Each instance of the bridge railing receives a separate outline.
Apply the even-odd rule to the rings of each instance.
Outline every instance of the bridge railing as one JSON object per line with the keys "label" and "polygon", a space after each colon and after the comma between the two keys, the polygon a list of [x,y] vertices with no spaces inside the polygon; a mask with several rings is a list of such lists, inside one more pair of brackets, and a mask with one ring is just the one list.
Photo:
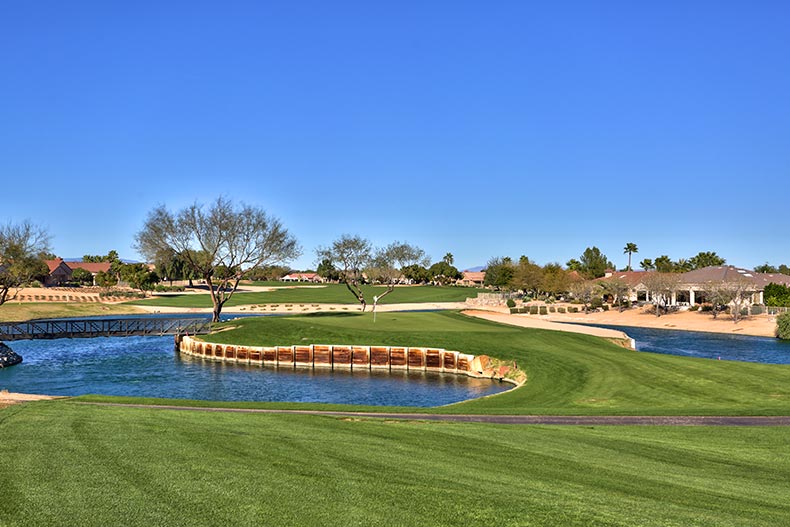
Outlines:
{"label": "bridge railing", "polygon": [[210,332],[211,323],[210,319],[190,318],[141,317],[141,318],[49,320],[0,323],[0,341],[7,341],[33,339],[80,338],[106,336],[156,336],[182,334],[198,334]]}

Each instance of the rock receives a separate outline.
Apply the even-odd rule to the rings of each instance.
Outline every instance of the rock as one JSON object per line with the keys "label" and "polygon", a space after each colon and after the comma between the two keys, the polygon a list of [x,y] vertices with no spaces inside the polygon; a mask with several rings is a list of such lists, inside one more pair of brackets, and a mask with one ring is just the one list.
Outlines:
{"label": "rock", "polygon": [[3,343],[0,343],[0,368],[2,368],[15,365],[19,363],[23,360],[21,356],[16,353]]}

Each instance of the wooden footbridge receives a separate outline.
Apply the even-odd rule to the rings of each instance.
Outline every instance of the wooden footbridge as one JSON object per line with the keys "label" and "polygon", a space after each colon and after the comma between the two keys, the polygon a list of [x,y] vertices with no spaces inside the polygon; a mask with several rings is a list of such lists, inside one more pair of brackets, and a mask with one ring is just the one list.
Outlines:
{"label": "wooden footbridge", "polygon": [[132,318],[123,318],[64,319],[52,320],[41,320],[22,322],[10,322],[0,323],[0,341],[10,341],[32,339],[82,338],[109,336],[151,336],[204,334],[210,332],[211,318],[140,317]]}

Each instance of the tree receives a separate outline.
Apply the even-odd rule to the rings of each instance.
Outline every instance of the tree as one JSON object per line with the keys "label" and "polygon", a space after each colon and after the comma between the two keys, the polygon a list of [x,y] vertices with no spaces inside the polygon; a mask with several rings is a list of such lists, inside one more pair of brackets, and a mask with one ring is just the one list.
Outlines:
{"label": "tree", "polygon": [[699,252],[696,256],[692,257],[689,261],[693,270],[706,267],[715,266],[721,266],[725,264],[726,260],[717,255],[715,252]]}
{"label": "tree", "polygon": [[593,246],[592,248],[588,247],[580,257],[580,262],[581,266],[580,273],[586,278],[591,279],[603,277],[607,268],[614,268],[614,266],[602,252],[597,247]]}
{"label": "tree", "polygon": [[695,268],[692,262],[689,260],[681,258],[674,264],[673,271],[679,273],[684,273],[692,270]]}
{"label": "tree", "polygon": [[83,285],[92,285],[94,280],[91,272],[85,269],[81,268],[77,268],[72,271],[72,279],[73,281]]}
{"label": "tree", "polygon": [[193,271],[190,267],[186,258],[177,252],[171,249],[167,249],[157,254],[154,263],[158,276],[171,283],[175,280],[192,280],[196,278]]}
{"label": "tree", "polygon": [[679,285],[679,279],[677,274],[664,272],[653,272],[645,275],[642,282],[649,292],[653,301],[656,318],[661,315],[662,311],[666,313],[671,302],[672,296],[678,291]]}
{"label": "tree", "polygon": [[[213,321],[218,322],[222,308],[232,296],[245,272],[264,266],[286,262],[297,257],[301,251],[294,237],[284,228],[279,220],[271,217],[259,208],[242,204],[238,207],[225,197],[219,197],[209,207],[196,203],[173,214],[162,205],[150,212],[142,229],[136,236],[136,246],[141,253],[151,260],[161,251],[170,249],[179,254],[196,276],[204,280],[208,286],[213,306]],[[222,267],[228,271],[220,275],[216,272]]]}
{"label": "tree", "polygon": [[422,284],[428,282],[430,279],[430,275],[427,268],[425,266],[418,264],[413,264],[404,267],[402,270],[403,276],[412,283]]}
{"label": "tree", "polygon": [[636,244],[630,242],[625,245],[624,250],[624,254],[628,254],[628,263],[627,270],[630,271],[632,270],[631,263],[632,254],[638,252],[638,248]]}
{"label": "tree", "polygon": [[541,289],[545,292],[556,296],[568,292],[571,284],[571,278],[569,274],[558,262],[546,264],[543,268]]}
{"label": "tree", "polygon": [[443,260],[438,262],[437,262],[430,266],[427,271],[429,278],[434,284],[443,285],[449,284],[462,277],[462,273],[457,268]]}
{"label": "tree", "polygon": [[486,267],[484,285],[502,289],[510,287],[515,270],[510,257],[494,257],[489,260]]}
{"label": "tree", "polygon": [[323,259],[318,265],[316,271],[317,274],[326,280],[332,282],[339,281],[341,277],[339,271],[336,269],[331,260],[327,259]]}
{"label": "tree", "polygon": [[675,268],[674,262],[666,255],[661,255],[654,260],[654,266],[655,270],[659,273],[669,273],[674,272]]}
{"label": "tree", "polygon": [[532,296],[537,296],[543,286],[544,276],[543,268],[529,260],[526,256],[522,256],[514,270],[511,282],[513,288],[532,293]]}
{"label": "tree", "polygon": [[47,275],[49,271],[42,256],[49,251],[49,236],[46,230],[26,220],[18,224],[8,223],[0,227],[0,305],[15,297],[21,287],[37,278]]}
{"label": "tree", "polygon": [[571,293],[575,299],[582,302],[585,314],[589,312],[590,307],[594,299],[600,295],[601,289],[599,284],[591,280],[581,280],[583,281],[578,281],[571,284]]}
{"label": "tree", "polygon": [[626,300],[631,287],[624,281],[618,278],[613,277],[600,283],[601,288],[604,296],[610,296],[612,300],[612,304],[620,306],[622,308],[625,304],[624,300]]}
{"label": "tree", "polygon": [[452,253],[448,252],[444,256],[442,260],[443,261],[449,265],[453,266],[454,262],[454,257]]}
{"label": "tree", "polygon": [[131,287],[139,290],[143,292],[152,290],[156,284],[160,281],[158,276],[155,272],[150,270],[146,264],[139,263],[133,264],[124,264],[121,268],[121,278]]}
{"label": "tree", "polygon": [[646,258],[640,262],[640,267],[645,271],[655,270],[655,266],[652,259]]}
{"label": "tree", "polygon": [[111,272],[99,271],[96,275],[95,280],[96,284],[101,287],[105,288],[109,288],[117,285],[118,281],[117,277]]}
{"label": "tree", "polygon": [[352,236],[345,234],[332,242],[332,246],[316,248],[316,254],[319,261],[329,261],[338,271],[341,279],[349,290],[361,304],[363,312],[367,305],[361,285],[363,281],[363,271],[370,263],[372,256],[372,247],[369,241],[357,235]]}
{"label": "tree", "polygon": [[567,267],[569,271],[573,271],[580,272],[582,271],[582,264],[579,260],[575,259],[570,259],[570,260],[566,262],[566,267]]}
{"label": "tree", "polygon": [[765,263],[754,268],[754,271],[758,273],[764,273],[768,274],[773,273],[778,273],[778,269],[767,262],[765,262]]}

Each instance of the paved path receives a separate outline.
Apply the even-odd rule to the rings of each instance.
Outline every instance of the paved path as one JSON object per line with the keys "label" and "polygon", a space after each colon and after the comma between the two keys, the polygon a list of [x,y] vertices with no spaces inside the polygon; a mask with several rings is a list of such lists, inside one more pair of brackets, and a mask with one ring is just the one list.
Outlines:
{"label": "paved path", "polygon": [[547,416],[525,415],[491,415],[404,413],[389,413],[295,410],[229,408],[207,407],[193,407],[161,405],[80,402],[80,404],[121,407],[170,410],[233,413],[282,414],[323,416],[357,418],[373,418],[454,422],[468,422],[498,424],[537,425],[582,425],[586,426],[609,425],[695,426],[790,426],[790,416]]}

